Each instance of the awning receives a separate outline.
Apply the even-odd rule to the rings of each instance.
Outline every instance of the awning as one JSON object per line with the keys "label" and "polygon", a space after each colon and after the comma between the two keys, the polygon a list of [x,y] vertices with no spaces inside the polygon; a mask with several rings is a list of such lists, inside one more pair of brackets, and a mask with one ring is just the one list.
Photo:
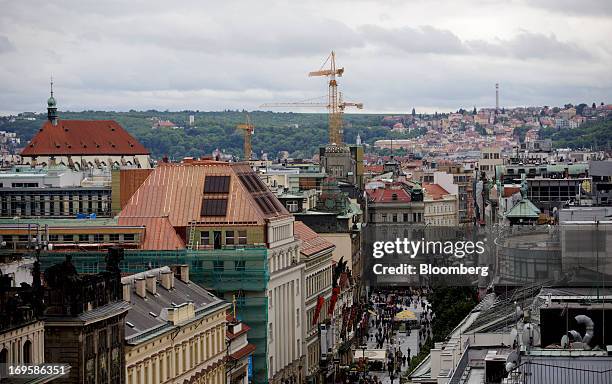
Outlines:
{"label": "awning", "polygon": [[417,320],[416,316],[414,312],[410,310],[404,310],[395,315],[394,320],[398,321],[402,321]]}

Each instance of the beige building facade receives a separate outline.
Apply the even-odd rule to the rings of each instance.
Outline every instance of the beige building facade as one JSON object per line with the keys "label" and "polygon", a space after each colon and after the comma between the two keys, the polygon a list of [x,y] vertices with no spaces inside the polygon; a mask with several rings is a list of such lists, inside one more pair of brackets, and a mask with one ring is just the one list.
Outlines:
{"label": "beige building facade", "polygon": [[209,384],[225,384],[227,379],[225,361],[227,353],[226,346],[226,334],[227,312],[230,304],[210,294],[204,289],[189,281],[188,266],[180,266],[171,270],[168,266],[122,278],[124,300],[133,304],[126,318],[126,384],[196,383]]}

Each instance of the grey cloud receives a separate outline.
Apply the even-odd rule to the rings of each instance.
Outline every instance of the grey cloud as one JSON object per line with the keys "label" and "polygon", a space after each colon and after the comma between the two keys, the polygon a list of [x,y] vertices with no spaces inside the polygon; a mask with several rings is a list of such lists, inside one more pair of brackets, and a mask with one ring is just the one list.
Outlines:
{"label": "grey cloud", "polygon": [[7,37],[5,36],[0,35],[0,54],[7,52],[14,51],[15,47]]}
{"label": "grey cloud", "polygon": [[483,40],[469,40],[463,41],[453,32],[429,26],[394,28],[385,28],[367,24],[359,29],[366,40],[370,43],[413,54],[429,53],[434,54],[459,55],[479,55],[509,57],[520,59],[592,59],[592,54],[573,43],[559,41],[554,34],[533,33],[526,31],[521,31],[513,38],[506,40],[496,39],[491,42]]}
{"label": "grey cloud", "polygon": [[530,0],[525,2],[526,5],[547,10],[551,12],[564,14],[579,17],[608,17],[612,16],[612,1],[608,0],[583,0],[579,1],[573,0]]}
{"label": "grey cloud", "polygon": [[481,54],[493,56],[508,56],[520,59],[588,59],[592,58],[592,54],[573,43],[559,41],[554,34],[545,34],[522,31],[512,39],[506,40],[496,39],[493,43],[480,40],[474,40],[466,41],[465,44],[473,54]]}
{"label": "grey cloud", "polygon": [[370,42],[411,53],[429,53],[452,54],[461,54],[466,53],[466,49],[459,38],[454,34],[447,30],[438,29],[431,26],[422,26],[415,28],[407,26],[400,28],[385,28],[373,25],[366,25],[359,28],[365,39]]}

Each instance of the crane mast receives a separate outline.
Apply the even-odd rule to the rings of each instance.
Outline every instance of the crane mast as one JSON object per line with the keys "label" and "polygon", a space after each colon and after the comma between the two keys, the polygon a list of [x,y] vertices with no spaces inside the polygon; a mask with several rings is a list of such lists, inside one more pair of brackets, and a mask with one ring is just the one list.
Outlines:
{"label": "crane mast", "polygon": [[[309,102],[299,102],[269,103],[263,104],[259,107],[278,107],[282,108],[293,107],[324,107],[328,109],[328,135],[329,144],[343,145],[343,116],[344,110],[348,107],[354,107],[358,109],[363,109],[363,103],[345,102],[342,99],[342,93],[338,91],[338,84],[336,78],[342,76],[344,72],[344,67],[338,68],[336,65],[336,58],[335,53],[333,50],[319,70],[309,72],[307,76],[311,77],[324,76],[329,78],[328,85],[327,103]],[[325,68],[328,63],[329,67]]]}
{"label": "crane mast", "polygon": [[251,139],[254,132],[254,126],[248,114],[246,114],[246,124],[239,124],[235,127],[244,131],[244,161],[248,161],[252,159],[252,150]]}

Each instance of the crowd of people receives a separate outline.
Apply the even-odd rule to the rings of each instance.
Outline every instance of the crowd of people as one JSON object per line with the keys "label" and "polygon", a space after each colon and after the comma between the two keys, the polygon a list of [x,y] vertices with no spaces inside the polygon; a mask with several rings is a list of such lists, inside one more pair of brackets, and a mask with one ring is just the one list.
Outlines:
{"label": "crowd of people", "polygon": [[[367,341],[377,349],[386,350],[387,361],[384,368],[391,378],[398,378],[409,366],[411,357],[417,354],[421,347],[431,335],[431,323],[434,317],[431,307],[427,302],[425,298],[427,291],[420,288],[405,288],[401,290],[378,290],[372,293],[370,297],[373,312],[370,318],[369,333],[365,335]],[[408,337],[414,332],[418,332],[418,350],[412,351],[410,347],[400,343],[398,332],[402,329]],[[377,375],[368,374],[360,378],[358,382],[366,384],[377,384],[382,383]],[[408,319],[398,319],[397,315],[404,310],[412,310],[416,318]],[[406,324],[400,328],[401,323]]]}

